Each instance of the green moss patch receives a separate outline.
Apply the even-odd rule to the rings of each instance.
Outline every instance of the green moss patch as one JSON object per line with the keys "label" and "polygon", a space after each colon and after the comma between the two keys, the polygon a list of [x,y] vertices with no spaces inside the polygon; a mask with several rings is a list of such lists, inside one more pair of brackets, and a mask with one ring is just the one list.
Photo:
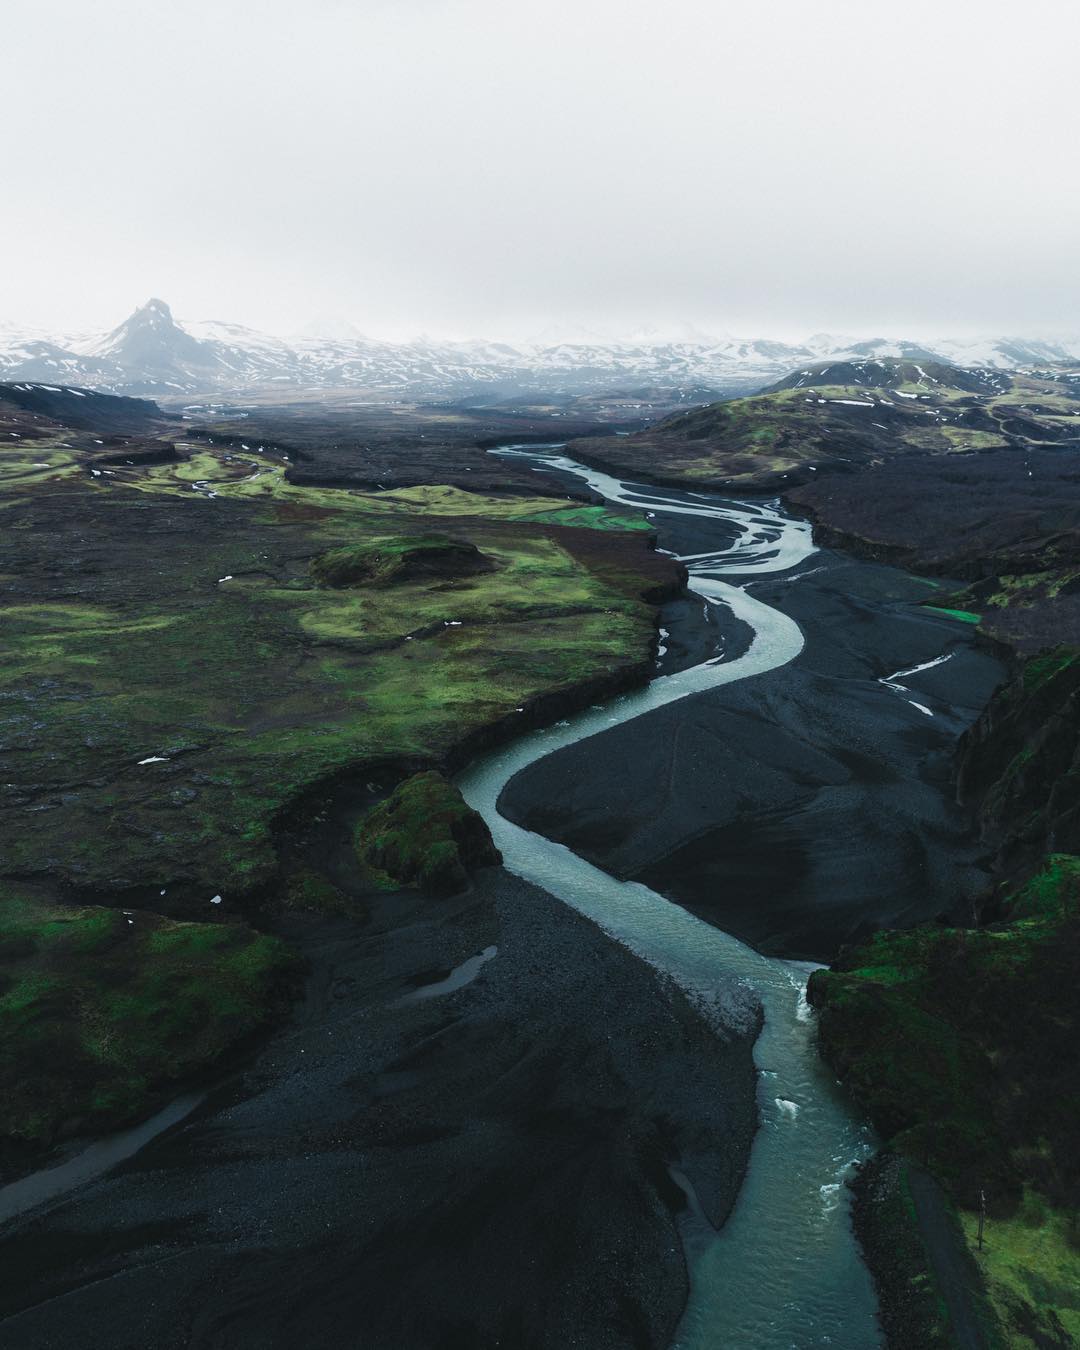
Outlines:
{"label": "green moss patch", "polygon": [[1037,1350],[1047,1346],[1080,1345],[1080,1211],[1062,1212],[1051,1207],[1041,1195],[1029,1189],[1025,1192],[1022,1204],[1012,1218],[993,1218],[985,1224],[982,1248],[978,1244],[978,1217],[970,1212],[962,1216],[965,1235],[984,1280],[995,1312],[1009,1345]]}
{"label": "green moss patch", "polygon": [[281,890],[281,904],[285,909],[324,914],[354,917],[365,917],[358,904],[322,875],[311,870],[301,870],[292,873],[286,879]]}
{"label": "green moss patch", "polygon": [[428,771],[409,778],[358,823],[355,839],[357,853],[368,867],[399,885],[413,885],[430,894],[452,894],[468,884],[468,871],[475,867],[496,864],[502,860],[484,820],[466,804],[459,791],[436,771]]}
{"label": "green moss patch", "polygon": [[439,534],[382,538],[328,552],[313,561],[309,570],[319,586],[348,587],[366,582],[382,584],[419,578],[462,578],[493,570],[495,564],[474,545]]}
{"label": "green moss patch", "polygon": [[622,512],[603,506],[568,506],[557,510],[543,511],[529,517],[535,523],[548,523],[562,526],[608,530],[637,530],[649,532],[654,528],[648,520],[639,515]]}
{"label": "green moss patch", "polygon": [[244,925],[176,923],[152,914],[96,907],[60,908],[44,904],[27,891],[0,889],[0,1139],[47,1144],[65,1124],[90,1129],[116,1124],[149,1108],[155,1095],[170,1082],[211,1064],[268,1018],[294,960],[279,940],[258,935]]}
{"label": "green moss patch", "polygon": [[1033,693],[1051,680],[1062,674],[1075,664],[1080,654],[1076,649],[1059,648],[1053,651],[1043,653],[1029,660],[1024,664],[1022,676],[1023,687],[1026,692]]}

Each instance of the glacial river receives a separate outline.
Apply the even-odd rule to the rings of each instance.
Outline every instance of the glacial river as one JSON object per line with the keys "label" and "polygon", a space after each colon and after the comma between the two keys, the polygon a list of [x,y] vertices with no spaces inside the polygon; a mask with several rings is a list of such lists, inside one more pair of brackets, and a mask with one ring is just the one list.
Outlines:
{"label": "glacial river", "polygon": [[629,484],[566,459],[555,446],[499,449],[578,476],[604,499],[656,515],[683,515],[717,523],[717,551],[686,556],[691,588],[706,604],[725,605],[754,632],[748,651],[734,660],[708,660],[494,751],[463,772],[458,783],[468,802],[485,817],[509,870],[550,892],[586,916],[684,989],[723,1034],[724,1027],[745,1027],[755,999],[765,1008],[765,1026],[755,1045],[761,1119],[744,1185],[729,1221],[716,1232],[691,1203],[681,1226],[691,1275],[691,1293],[672,1350],[784,1350],[816,1346],[864,1350],[881,1344],[874,1292],[851,1229],[846,1179],[874,1147],[868,1127],[852,1111],[818,1057],[804,988],[812,966],[766,957],[639,883],[618,881],[560,845],[505,820],[496,807],[501,791],[515,774],[546,755],[682,698],[779,668],[800,655],[804,637],[793,619],[750,596],[742,585],[764,574],[794,572],[815,552],[809,525],[767,505]]}

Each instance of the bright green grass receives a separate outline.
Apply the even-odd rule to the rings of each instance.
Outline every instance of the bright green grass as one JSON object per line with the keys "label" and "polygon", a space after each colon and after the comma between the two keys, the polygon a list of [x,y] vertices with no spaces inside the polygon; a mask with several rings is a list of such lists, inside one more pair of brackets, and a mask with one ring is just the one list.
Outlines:
{"label": "bright green grass", "polygon": [[547,523],[570,527],[581,527],[605,530],[620,529],[632,529],[649,531],[653,528],[647,519],[639,515],[615,511],[603,506],[569,506],[538,512],[527,517],[532,523]]}
{"label": "bright green grass", "polygon": [[86,474],[86,470],[80,463],[76,452],[68,443],[68,435],[60,433],[16,440],[0,439],[0,492],[6,493],[38,483],[45,479],[59,479]]}
{"label": "bright green grass", "polygon": [[924,604],[922,608],[933,612],[942,614],[962,622],[973,624],[979,624],[982,620],[982,616],[969,611]]}
{"label": "bright green grass", "polygon": [[[1019,1211],[1010,1219],[991,1218],[986,1224],[982,1252],[977,1245],[978,1216],[964,1211],[960,1217],[972,1254],[981,1271],[1006,1344],[1017,1349],[1057,1343],[1060,1330],[1069,1338],[1064,1344],[1080,1344],[1080,1230],[1076,1215],[1054,1210],[1035,1192],[1028,1188]],[[1044,1338],[1037,1341],[1032,1331]]]}

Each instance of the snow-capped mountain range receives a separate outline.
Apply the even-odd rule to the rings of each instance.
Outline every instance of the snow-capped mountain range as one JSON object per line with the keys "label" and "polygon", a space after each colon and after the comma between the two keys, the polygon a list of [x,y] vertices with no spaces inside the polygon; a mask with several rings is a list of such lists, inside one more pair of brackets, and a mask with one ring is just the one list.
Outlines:
{"label": "snow-capped mountain range", "polygon": [[349,325],[335,327],[333,336],[304,335],[287,340],[221,321],[176,322],[167,303],[153,298],[111,332],[92,336],[50,335],[0,325],[0,380],[74,385],[170,400],[278,392],[285,398],[319,391],[355,389],[368,395],[392,397],[517,396],[539,393],[577,394],[643,386],[710,389],[725,395],[755,390],[807,362],[846,359],[936,360],[959,366],[1007,369],[1080,362],[1080,341],[1054,342],[1011,338],[924,343],[878,339],[862,340],[817,333],[802,344],[710,336],[691,329],[673,335],[647,331],[616,341],[582,331],[560,338],[549,332],[530,342],[417,340],[395,343],[362,337]]}

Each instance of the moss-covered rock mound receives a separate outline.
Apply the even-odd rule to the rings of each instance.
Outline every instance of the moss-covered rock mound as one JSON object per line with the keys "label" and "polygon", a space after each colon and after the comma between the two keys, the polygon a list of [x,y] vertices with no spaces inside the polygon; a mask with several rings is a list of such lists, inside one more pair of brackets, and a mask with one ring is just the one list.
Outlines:
{"label": "moss-covered rock mound", "polygon": [[356,833],[356,848],[362,862],[376,874],[382,874],[392,885],[413,885],[430,894],[450,895],[466,888],[469,869],[500,863],[501,856],[483,819],[466,804],[459,791],[436,771],[427,771],[407,779],[360,821]]}
{"label": "moss-covered rock mound", "polygon": [[366,917],[359,904],[346,895],[323,875],[309,869],[293,872],[285,878],[280,894],[280,905],[286,910],[361,918]]}
{"label": "moss-covered rock mound", "polygon": [[316,583],[324,587],[345,588],[362,584],[403,582],[420,578],[453,579],[481,574],[494,569],[495,563],[472,543],[441,534],[432,533],[419,536],[383,537],[332,550],[314,559],[310,565],[311,574]]}
{"label": "moss-covered rock mound", "polygon": [[0,892],[0,1140],[46,1145],[65,1129],[97,1129],[117,1124],[149,1108],[158,1089],[213,1062],[270,1016],[293,960],[284,944],[240,924],[172,922],[155,914],[102,907],[60,908],[9,887]]}

